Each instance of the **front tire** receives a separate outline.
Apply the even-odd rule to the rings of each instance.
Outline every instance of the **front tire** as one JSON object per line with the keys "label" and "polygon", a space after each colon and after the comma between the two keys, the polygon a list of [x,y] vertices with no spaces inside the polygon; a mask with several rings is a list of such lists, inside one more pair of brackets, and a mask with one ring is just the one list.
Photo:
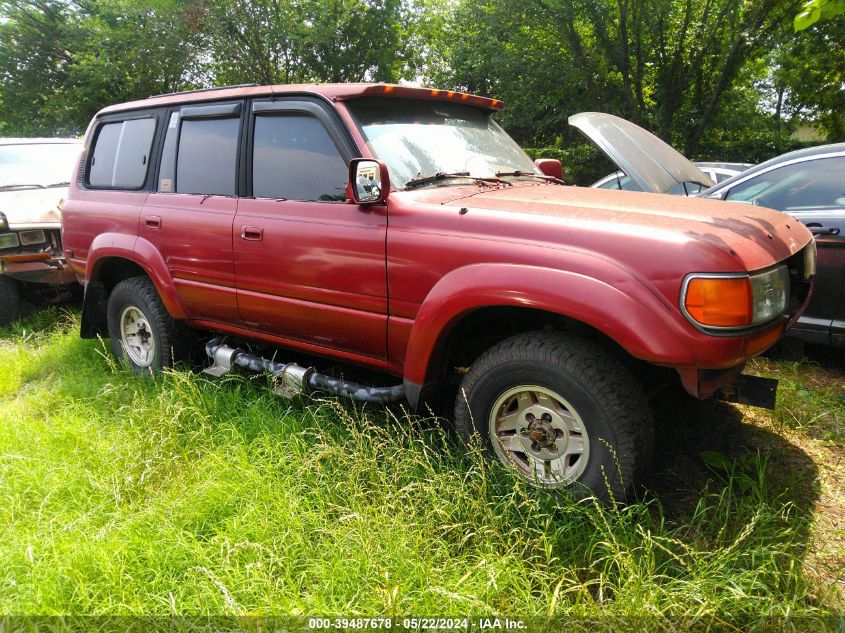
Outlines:
{"label": "front tire", "polygon": [[602,348],[581,337],[558,332],[531,332],[512,337],[493,347],[476,360],[462,381],[455,407],[455,422],[458,433],[467,442],[476,433],[482,438],[486,451],[535,486],[554,489],[572,488],[577,497],[594,496],[606,501],[623,499],[634,483],[635,473],[642,471],[653,440],[653,421],[644,394],[628,371]]}
{"label": "front tire", "polygon": [[137,373],[153,373],[173,364],[172,347],[174,343],[174,323],[167,312],[152,282],[146,277],[134,277],[122,281],[115,285],[109,297],[107,314],[108,328],[114,354],[120,360],[125,360],[130,368]]}

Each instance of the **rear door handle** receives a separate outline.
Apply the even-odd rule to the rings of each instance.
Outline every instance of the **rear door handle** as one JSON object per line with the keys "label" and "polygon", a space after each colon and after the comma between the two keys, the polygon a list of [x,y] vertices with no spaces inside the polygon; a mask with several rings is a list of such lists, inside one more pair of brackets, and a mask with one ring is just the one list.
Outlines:
{"label": "rear door handle", "polygon": [[147,216],[145,219],[145,224],[148,228],[155,229],[159,229],[161,226],[161,216]]}
{"label": "rear door handle", "polygon": [[251,226],[242,226],[241,231],[241,238],[248,241],[261,241],[263,238],[263,227]]}

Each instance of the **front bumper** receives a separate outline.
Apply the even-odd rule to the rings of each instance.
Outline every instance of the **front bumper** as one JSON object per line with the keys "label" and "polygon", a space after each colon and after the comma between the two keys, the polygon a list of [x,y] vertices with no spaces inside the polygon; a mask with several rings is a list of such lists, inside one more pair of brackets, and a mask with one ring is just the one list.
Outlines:
{"label": "front bumper", "polygon": [[[34,225],[25,228],[43,231],[46,241],[26,246],[7,247],[0,249],[0,273],[28,284],[36,284],[54,286],[62,286],[75,282],[75,276],[69,266],[62,252],[59,232],[58,228]],[[21,227],[12,226],[10,231],[5,231],[4,234],[15,233]]]}
{"label": "front bumper", "polygon": [[772,322],[740,335],[704,335],[708,341],[700,348],[706,350],[704,366],[684,367],[675,367],[684,388],[692,396],[703,399],[714,397],[722,400],[766,408],[774,408],[778,381],[741,374],[748,360],[774,346],[799,319],[809,303],[813,287],[812,273],[805,269],[806,262],[803,249],[785,261],[790,270],[790,297],[785,313]]}

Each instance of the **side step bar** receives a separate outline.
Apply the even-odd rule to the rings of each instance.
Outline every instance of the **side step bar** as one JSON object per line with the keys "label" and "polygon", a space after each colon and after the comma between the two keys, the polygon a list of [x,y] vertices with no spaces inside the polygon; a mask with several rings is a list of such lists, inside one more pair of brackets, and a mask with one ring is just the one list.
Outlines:
{"label": "side step bar", "polygon": [[234,365],[253,371],[271,373],[279,379],[280,383],[276,390],[279,395],[289,398],[304,392],[323,392],[364,402],[389,403],[405,400],[405,390],[403,385],[388,387],[372,387],[331,377],[317,372],[312,368],[305,368],[293,363],[281,363],[248,353],[239,348],[234,348],[225,344],[225,337],[217,337],[206,343],[206,354],[215,361],[212,366],[202,371],[207,374],[216,377],[220,377],[229,372]]}

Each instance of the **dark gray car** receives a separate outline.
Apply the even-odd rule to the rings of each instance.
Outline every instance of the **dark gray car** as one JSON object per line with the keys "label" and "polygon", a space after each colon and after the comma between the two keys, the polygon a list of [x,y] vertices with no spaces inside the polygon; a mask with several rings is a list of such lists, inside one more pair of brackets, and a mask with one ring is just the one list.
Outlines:
{"label": "dark gray car", "polygon": [[815,234],[818,253],[816,285],[809,306],[790,334],[810,342],[845,348],[845,142],[799,150],[774,158],[720,183],[703,192],[701,196],[768,207],[788,213],[806,225]]}

